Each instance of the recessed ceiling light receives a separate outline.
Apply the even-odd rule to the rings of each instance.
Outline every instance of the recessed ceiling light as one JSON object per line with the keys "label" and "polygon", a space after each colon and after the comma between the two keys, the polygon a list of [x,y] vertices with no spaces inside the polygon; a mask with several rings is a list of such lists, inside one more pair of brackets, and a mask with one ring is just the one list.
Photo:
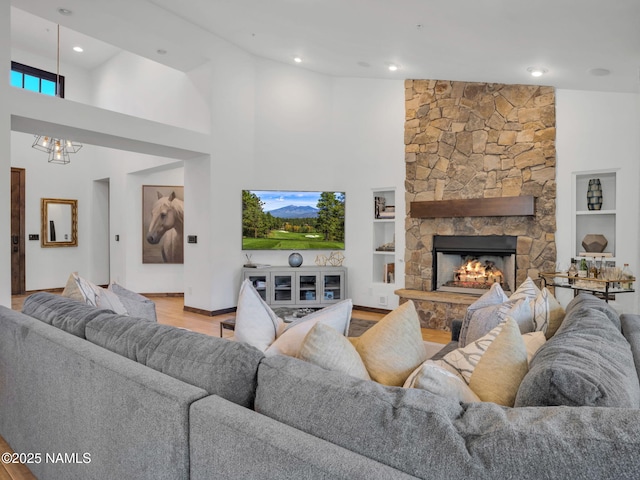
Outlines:
{"label": "recessed ceiling light", "polygon": [[74,13],[70,10],[65,8],[58,8],[57,10],[59,14],[66,16],[69,16],[73,14]]}
{"label": "recessed ceiling light", "polygon": [[534,77],[539,77],[547,73],[548,73],[548,69],[541,67],[530,67],[526,70]]}
{"label": "recessed ceiling light", "polygon": [[294,62],[298,63],[302,63],[302,58],[298,56],[296,56],[293,58]]}
{"label": "recessed ceiling light", "polygon": [[588,71],[591,75],[596,76],[606,76],[610,74],[612,72],[608,69],[604,68],[593,68]]}
{"label": "recessed ceiling light", "polygon": [[167,50],[163,49],[158,49],[156,50],[157,54],[162,55],[163,55],[167,54]]}
{"label": "recessed ceiling light", "polygon": [[74,46],[73,49],[75,52],[82,53],[84,51],[82,47],[78,46]]}
{"label": "recessed ceiling light", "polygon": [[397,71],[398,70],[398,66],[394,64],[390,64],[388,67],[389,70],[393,72],[393,71]]}

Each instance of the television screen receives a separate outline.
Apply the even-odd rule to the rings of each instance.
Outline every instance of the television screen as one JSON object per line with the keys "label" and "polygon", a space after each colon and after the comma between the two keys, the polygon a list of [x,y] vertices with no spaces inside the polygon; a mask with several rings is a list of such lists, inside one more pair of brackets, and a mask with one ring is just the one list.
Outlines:
{"label": "television screen", "polygon": [[343,250],[345,246],[345,192],[276,191],[242,190],[242,250]]}

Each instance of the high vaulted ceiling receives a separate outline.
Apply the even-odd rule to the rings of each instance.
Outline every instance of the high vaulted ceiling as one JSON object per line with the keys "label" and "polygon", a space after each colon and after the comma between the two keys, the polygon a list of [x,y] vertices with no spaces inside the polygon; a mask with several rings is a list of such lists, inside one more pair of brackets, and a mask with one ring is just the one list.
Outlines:
{"label": "high vaulted ceiling", "polygon": [[[111,0],[107,1],[67,0],[12,0],[13,6],[68,28],[67,36],[77,33],[101,40],[95,53],[86,47],[84,55],[95,55],[93,60],[82,60],[84,68],[92,68],[122,48],[185,71],[216,58],[210,46],[219,37],[257,56],[293,65],[293,56],[300,56],[303,61],[298,67],[329,75],[376,78],[423,78],[507,83],[539,83],[562,88],[638,93],[640,85],[640,0],[445,0]],[[16,25],[12,29],[12,41],[17,48],[32,50],[38,46],[30,41],[44,27],[38,22],[29,22],[17,15]],[[544,67],[549,73],[537,79],[530,77],[527,67]],[[73,15],[61,16],[57,10],[61,7],[71,10]],[[390,63],[399,66],[397,72],[388,71]]]}

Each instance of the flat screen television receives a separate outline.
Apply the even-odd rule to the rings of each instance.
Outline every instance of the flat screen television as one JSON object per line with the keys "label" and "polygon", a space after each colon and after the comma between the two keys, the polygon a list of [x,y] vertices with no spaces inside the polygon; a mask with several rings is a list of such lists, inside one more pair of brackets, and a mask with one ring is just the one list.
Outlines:
{"label": "flat screen television", "polygon": [[343,250],[345,246],[345,192],[297,191],[273,190],[269,191],[255,190],[242,190],[242,250]]}

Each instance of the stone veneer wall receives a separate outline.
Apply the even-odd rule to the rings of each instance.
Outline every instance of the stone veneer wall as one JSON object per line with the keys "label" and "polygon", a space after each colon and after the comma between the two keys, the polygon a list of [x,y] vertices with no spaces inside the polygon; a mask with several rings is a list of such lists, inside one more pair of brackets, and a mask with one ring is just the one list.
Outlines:
{"label": "stone veneer wall", "polygon": [[406,194],[407,213],[412,201],[520,196],[535,196],[535,217],[411,218],[406,218],[405,289],[430,291],[432,287],[432,235],[518,235],[517,254],[517,283],[523,282],[530,269],[550,271],[555,269],[556,258],[555,235],[556,228],[555,211],[556,184],[555,179],[555,95],[553,87],[427,80],[405,80],[406,120],[405,126]]}

